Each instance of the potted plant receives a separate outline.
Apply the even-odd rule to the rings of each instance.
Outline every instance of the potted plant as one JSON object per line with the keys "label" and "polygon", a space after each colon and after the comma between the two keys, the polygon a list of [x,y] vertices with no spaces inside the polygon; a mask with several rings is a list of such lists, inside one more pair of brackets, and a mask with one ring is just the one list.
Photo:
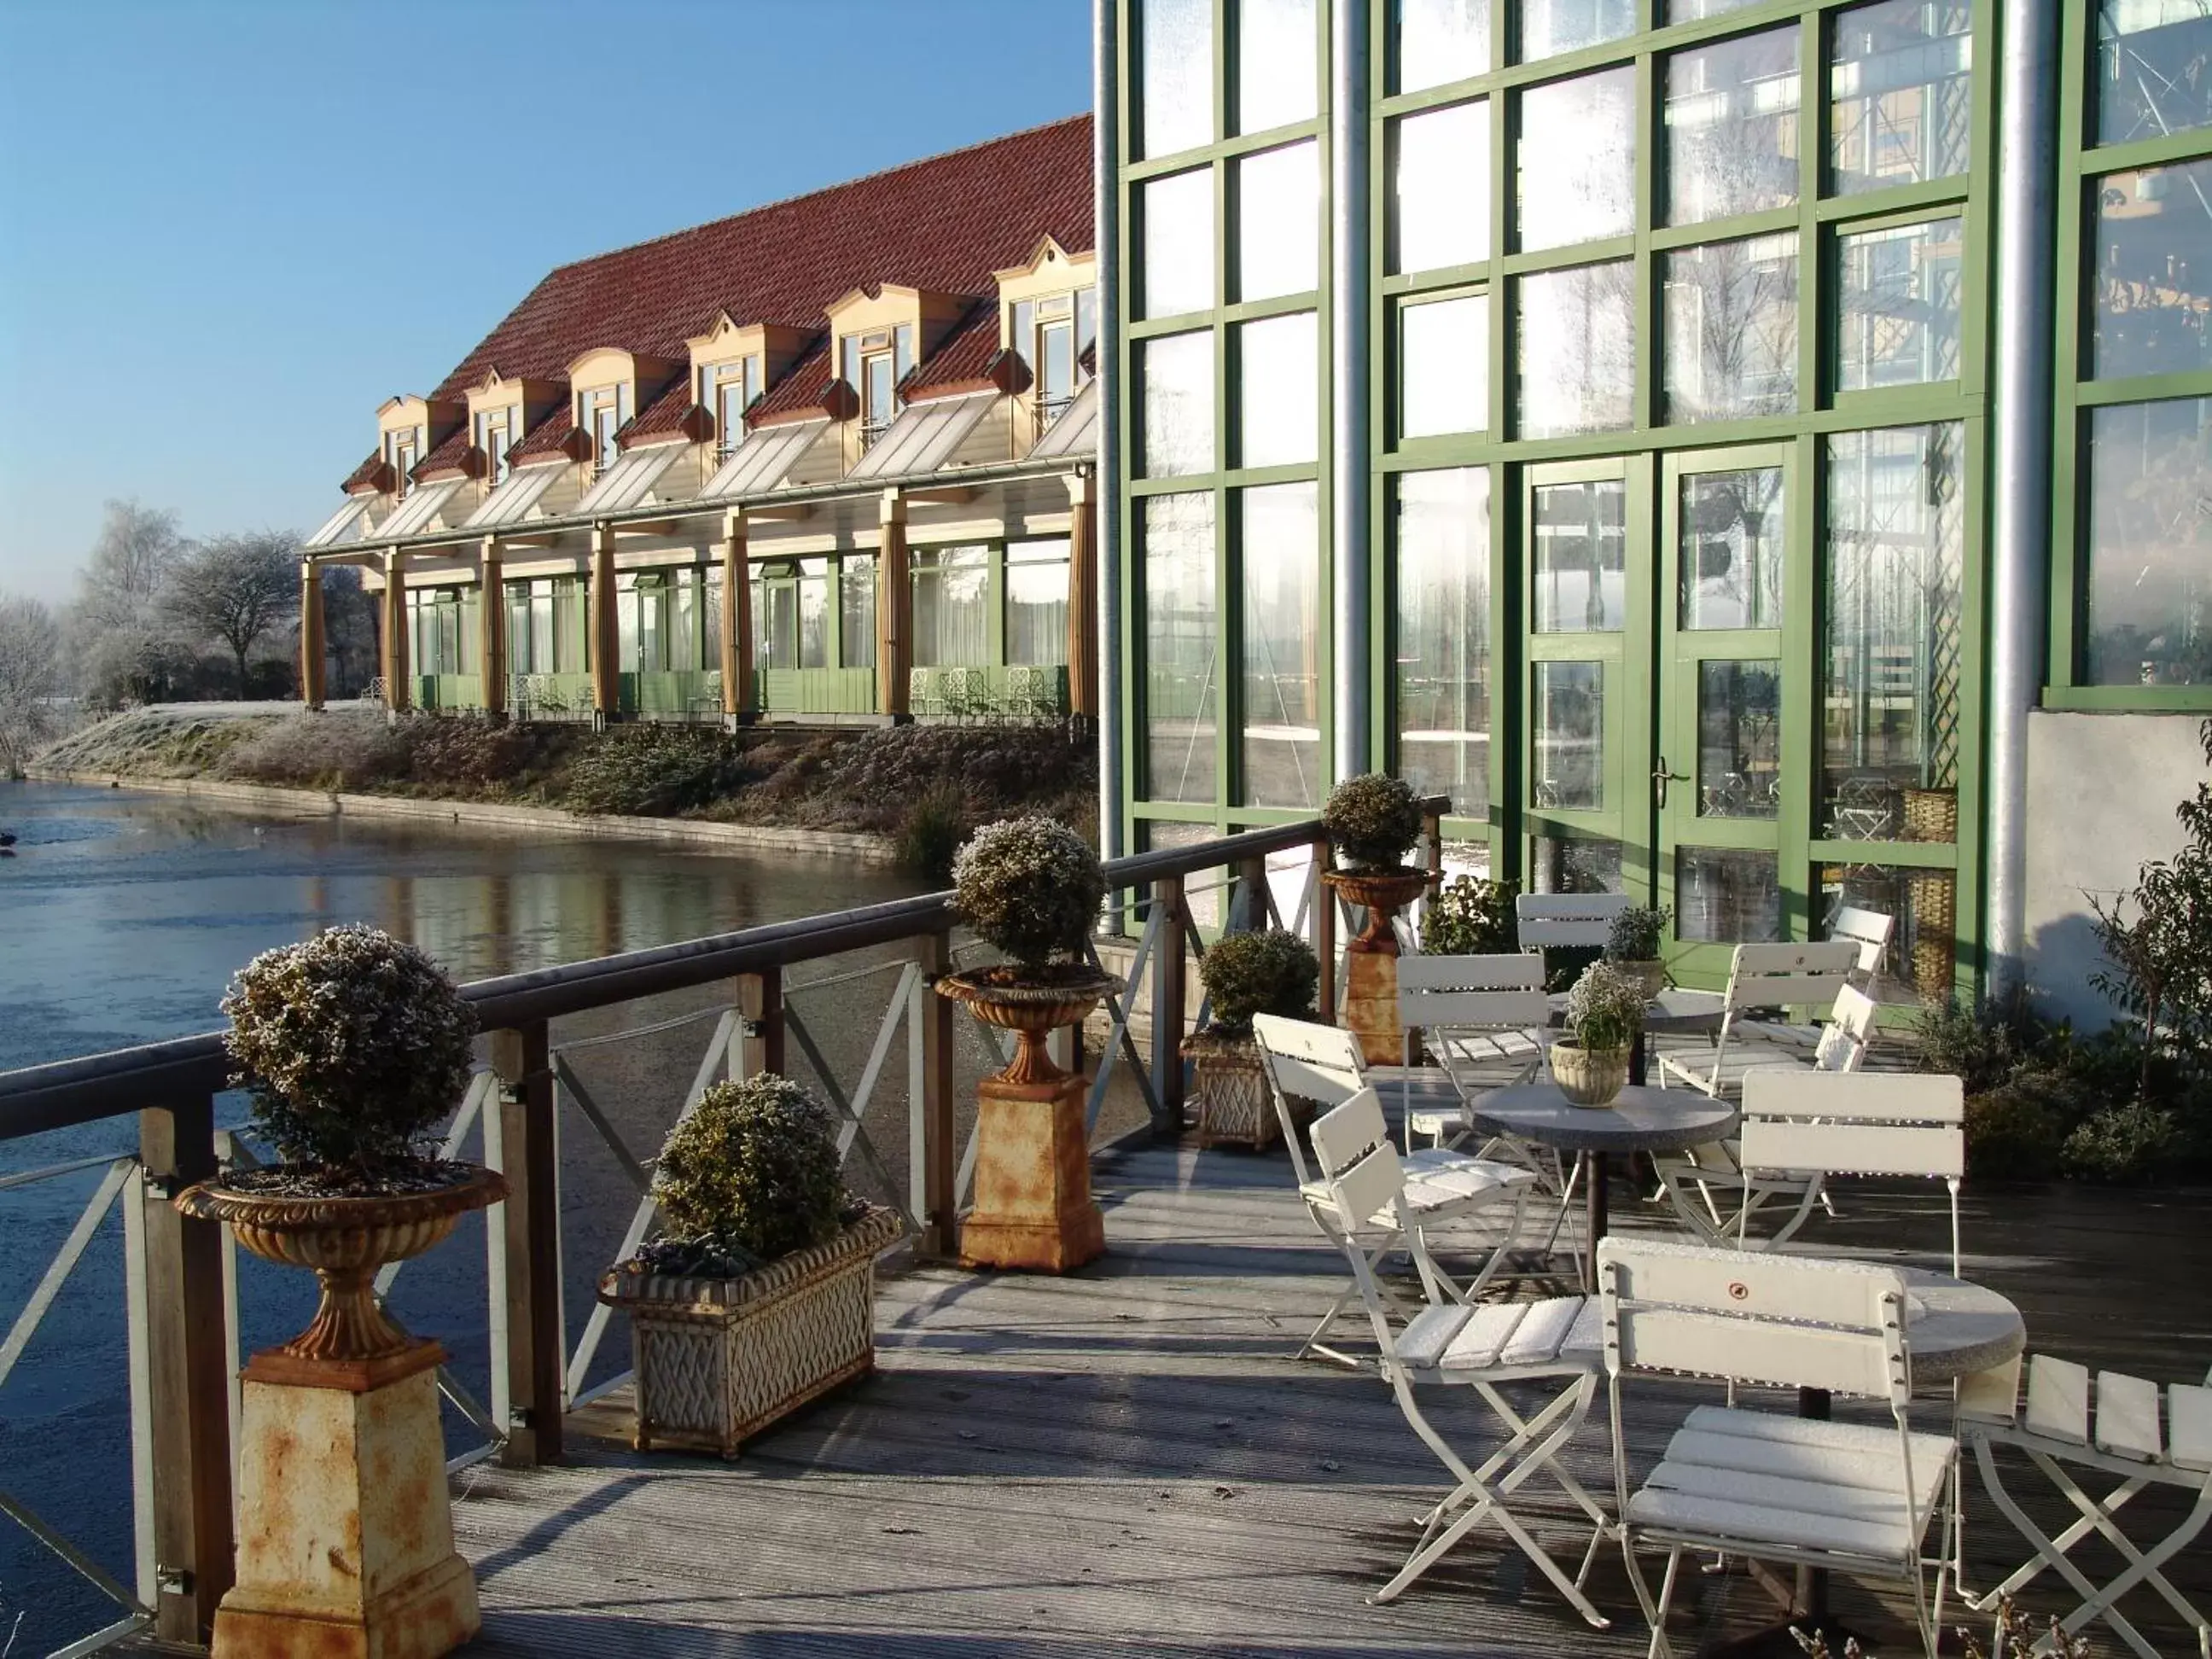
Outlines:
{"label": "potted plant", "polygon": [[1463,874],[1450,880],[1431,900],[1424,919],[1420,944],[1425,953],[1451,956],[1511,954],[1519,951],[1516,901],[1521,887],[1514,879],[1495,880]]}
{"label": "potted plant", "polygon": [[[444,1350],[400,1328],[382,1312],[373,1282],[380,1267],[425,1252],[450,1234],[463,1214],[501,1200],[507,1187],[495,1172],[440,1159],[427,1138],[465,1090],[477,1025],[473,1009],[427,954],[373,927],[349,925],[258,956],[234,978],[221,1006],[232,1022],[225,1042],[257,1121],[283,1157],[270,1167],[234,1170],[179,1193],[174,1203],[188,1217],[228,1224],[239,1243],[265,1261],[314,1270],[320,1294],[312,1322],[294,1340],[252,1356],[242,1389],[239,1490],[241,1522],[236,1579],[216,1618],[216,1650],[307,1651],[333,1638],[374,1650],[404,1631],[411,1653],[443,1653],[469,1638],[478,1626],[474,1579],[452,1541],[435,1376]],[[375,1490],[395,1482],[411,1495],[405,1523]],[[333,1537],[378,1567],[372,1576],[327,1543]],[[302,1444],[336,1452],[302,1460]]]}
{"label": "potted plant", "polygon": [[1053,1029],[1078,1025],[1100,1000],[1124,988],[1088,960],[1086,940],[1105,894],[1105,878],[1097,854],[1078,834],[1056,819],[1037,814],[987,826],[964,843],[954,860],[954,908],[974,930],[1008,959],[996,966],[945,975],[935,982],[938,993],[963,1004],[983,1024],[1015,1032],[1019,1044],[1010,1063],[980,1084],[975,1208],[962,1224],[961,1257],[969,1264],[1066,1271],[1103,1250],[1103,1218],[1090,1194],[1082,1077],[1061,1072],[1046,1051],[1045,1038]]}
{"label": "potted plant", "polygon": [[1672,917],[1672,909],[1632,907],[1619,913],[1612,921],[1603,959],[1642,985],[1647,1002],[1665,988],[1668,970],[1661,955],[1663,933]]}
{"label": "potted plant", "polygon": [[1428,872],[1403,862],[1423,833],[1423,814],[1419,799],[1403,780],[1376,773],[1349,778],[1333,789],[1322,816],[1340,867],[1322,872],[1323,883],[1348,902],[1364,908],[1366,920],[1362,932],[1347,945],[1345,1018],[1359,1038],[1368,1064],[1401,1064],[1403,1033],[1397,1014],[1395,915],[1428,886]]}
{"label": "potted plant", "polygon": [[1647,1000],[1641,982],[1613,964],[1601,960],[1588,966],[1569,993],[1565,1019],[1565,1036],[1551,1045],[1550,1060],[1553,1079],[1569,1101],[1581,1107],[1609,1107],[1626,1084],[1634,1046],[1640,1039]]}
{"label": "potted plant", "polygon": [[1211,1012],[1208,1025],[1185,1040],[1182,1052],[1194,1064],[1198,1088],[1198,1132],[1201,1147],[1231,1140],[1263,1149],[1274,1140],[1281,1127],[1269,1096],[1261,1058],[1251,1032],[1252,1018],[1262,1013],[1297,1018],[1311,1016],[1319,975],[1319,961],[1306,940],[1287,931],[1273,929],[1224,934],[1206,951],[1199,967]]}
{"label": "potted plant", "polygon": [[873,1271],[876,1256],[902,1236],[896,1212],[852,1196],[841,1185],[835,1120],[805,1086],[772,1073],[710,1087],[665,1139],[652,1185],[663,1235],[601,1276],[599,1299],[630,1315],[636,1397],[635,1449],[672,1439],[708,1443],[726,1459],[749,1437],[823,1392],[873,1370]]}

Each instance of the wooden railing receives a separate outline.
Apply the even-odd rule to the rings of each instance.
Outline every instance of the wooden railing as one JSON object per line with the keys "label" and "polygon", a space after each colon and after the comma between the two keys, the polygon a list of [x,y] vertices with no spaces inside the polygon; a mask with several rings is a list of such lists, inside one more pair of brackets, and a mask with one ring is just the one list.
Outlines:
{"label": "wooden railing", "polygon": [[[511,1194],[488,1216],[491,1405],[447,1391],[491,1439],[483,1452],[519,1466],[560,1461],[566,1413],[578,1400],[603,1321],[569,1353],[561,1304],[561,1222],[555,1120],[557,1089],[602,1137],[640,1193],[634,1238],[651,1218],[644,1160],[623,1146],[552,1042],[553,1020],[700,987],[726,985],[731,994],[683,1109],[688,1110],[714,1076],[785,1071],[794,1046],[827,1085],[848,1152],[874,1159],[863,1118],[902,1023],[907,1027],[909,1151],[906,1210],[922,1255],[953,1254],[967,1167],[956,1136],[956,1008],[928,988],[953,965],[956,915],[942,892],[476,982],[464,988],[486,1036],[486,1065],[457,1115],[447,1151],[458,1154],[472,1128]],[[220,1033],[211,1033],[0,1073],[0,1142],[123,1116],[137,1117],[137,1157],[83,1160],[0,1179],[0,1191],[103,1165],[110,1173],[0,1346],[0,1376],[18,1357],[111,1204],[123,1206],[131,1323],[137,1583],[130,1596],[8,1491],[0,1469],[0,1510],[32,1529],[120,1606],[124,1618],[100,1638],[149,1634],[171,1643],[201,1644],[233,1571],[233,1389],[238,1367],[235,1274],[222,1228],[180,1216],[167,1200],[243,1153],[216,1109],[230,1081]],[[1130,997],[1109,1000],[1109,1036],[1088,1103],[1094,1128],[1117,1061],[1127,1061],[1158,1133],[1182,1127],[1188,953],[1205,948],[1192,903],[1208,890],[1224,894],[1223,927],[1288,926],[1309,937],[1322,963],[1322,1008],[1336,1008],[1338,908],[1317,878],[1328,851],[1318,822],[1308,821],[1125,858],[1108,866],[1113,928],[1130,944]],[[898,974],[862,1076],[849,1090],[833,1078],[813,1035],[787,999],[794,967],[902,945],[905,961],[876,962],[845,979]],[[1300,854],[1300,899],[1286,918],[1269,882],[1270,855]],[[1149,988],[1152,1063],[1143,1067],[1129,1027],[1139,981]],[[1426,856],[1433,883],[1442,859],[1441,798],[1426,803]]]}

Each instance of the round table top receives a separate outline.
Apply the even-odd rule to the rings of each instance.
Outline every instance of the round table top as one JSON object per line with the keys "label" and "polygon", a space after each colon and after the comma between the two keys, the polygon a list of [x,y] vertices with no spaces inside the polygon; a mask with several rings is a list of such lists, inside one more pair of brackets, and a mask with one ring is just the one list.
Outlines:
{"label": "round table top", "polygon": [[[1658,993],[1647,1006],[1642,1028],[1646,1035],[1684,1035],[1717,1032],[1726,1009],[1722,994],[1668,987]],[[1552,1025],[1556,1028],[1564,1024],[1567,993],[1561,992],[1547,998]]]}
{"label": "round table top", "polygon": [[1483,1095],[1472,1103],[1469,1114],[1475,1127],[1567,1151],[1602,1152],[1675,1152],[1725,1139],[1737,1128],[1740,1115],[1735,1107],[1693,1091],[1625,1086],[1610,1108],[1585,1108],[1571,1103],[1555,1084],[1537,1083],[1505,1087]]}
{"label": "round table top", "polygon": [[1993,1290],[1931,1270],[1904,1268],[1907,1289],[1906,1333],[1915,1385],[1947,1382],[1997,1366],[2019,1356],[2025,1349],[2025,1320],[2010,1301]]}

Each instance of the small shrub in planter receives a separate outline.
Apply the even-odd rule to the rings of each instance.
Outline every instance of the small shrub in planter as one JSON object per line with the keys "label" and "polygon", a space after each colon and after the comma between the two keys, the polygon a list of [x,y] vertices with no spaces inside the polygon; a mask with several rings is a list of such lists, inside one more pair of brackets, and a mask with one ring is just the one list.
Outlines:
{"label": "small shrub in planter", "polygon": [[1253,1017],[1263,1013],[1296,1018],[1311,1013],[1318,983],[1320,964],[1306,940],[1287,931],[1273,929],[1225,934],[1206,953],[1199,969],[1209,999],[1212,1030],[1224,1036],[1249,1034]]}
{"label": "small shrub in planter", "polygon": [[1510,954],[1518,950],[1516,900],[1521,886],[1514,880],[1491,880],[1464,874],[1449,881],[1430,903],[1423,922],[1422,950],[1435,955]]}
{"label": "small shrub in planter", "polygon": [[1632,1047],[1639,1040],[1647,1000],[1641,981],[1601,960],[1587,967],[1569,994],[1564,1024],[1566,1036],[1553,1045],[1551,1058],[1554,1080],[1571,1101],[1583,1106],[1608,1106],[1626,1084]]}
{"label": "small shrub in planter", "polygon": [[1388,872],[1402,868],[1406,854],[1419,842],[1423,829],[1423,816],[1418,798],[1405,781],[1377,773],[1347,779],[1334,788],[1322,812],[1322,822],[1343,867],[1354,872]]}
{"label": "small shrub in planter", "polygon": [[1604,957],[1613,963],[1644,963],[1660,957],[1664,931],[1672,915],[1671,908],[1632,907],[1619,913],[1611,924]]}
{"label": "small shrub in planter", "polygon": [[708,1089],[692,1114],[671,1133],[656,1168],[653,1190],[665,1221],[665,1235],[601,1278],[599,1299],[630,1313],[637,1388],[636,1447],[646,1450],[657,1437],[702,1440],[731,1456],[744,1438],[830,1388],[872,1369],[872,1288],[874,1256],[900,1236],[896,1216],[845,1193],[839,1177],[836,1122],[826,1108],[799,1083],[766,1074]]}
{"label": "small shrub in planter", "polygon": [[969,839],[954,859],[955,908],[980,936],[1006,954],[1025,977],[1042,978],[1079,956],[1105,894],[1105,881],[1097,853],[1073,830],[1049,817],[1030,816],[987,826]]}

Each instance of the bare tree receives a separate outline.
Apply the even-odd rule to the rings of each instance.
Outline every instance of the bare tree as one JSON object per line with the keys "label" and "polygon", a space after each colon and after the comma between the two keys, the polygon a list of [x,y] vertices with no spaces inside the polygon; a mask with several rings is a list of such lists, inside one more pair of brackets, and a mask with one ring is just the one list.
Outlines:
{"label": "bare tree", "polygon": [[358,696],[378,671],[378,617],[375,597],[363,588],[360,568],[349,565],[324,565],[320,571],[324,600],[325,647],[334,665],[331,695],[340,697]]}
{"label": "bare tree", "polygon": [[57,730],[56,701],[64,690],[62,629],[53,613],[42,603],[30,598],[0,595],[0,776],[19,776],[31,753]]}
{"label": "bare tree", "polygon": [[154,621],[169,572],[190,549],[172,511],[146,508],[134,500],[111,500],[105,503],[102,528],[79,575],[79,595],[75,608],[76,621],[100,632],[144,627]]}
{"label": "bare tree", "polygon": [[240,697],[249,696],[248,657],[254,645],[298,614],[297,537],[287,532],[265,531],[215,538],[190,550],[171,570],[165,594],[166,609],[185,629],[226,645],[236,662]]}

